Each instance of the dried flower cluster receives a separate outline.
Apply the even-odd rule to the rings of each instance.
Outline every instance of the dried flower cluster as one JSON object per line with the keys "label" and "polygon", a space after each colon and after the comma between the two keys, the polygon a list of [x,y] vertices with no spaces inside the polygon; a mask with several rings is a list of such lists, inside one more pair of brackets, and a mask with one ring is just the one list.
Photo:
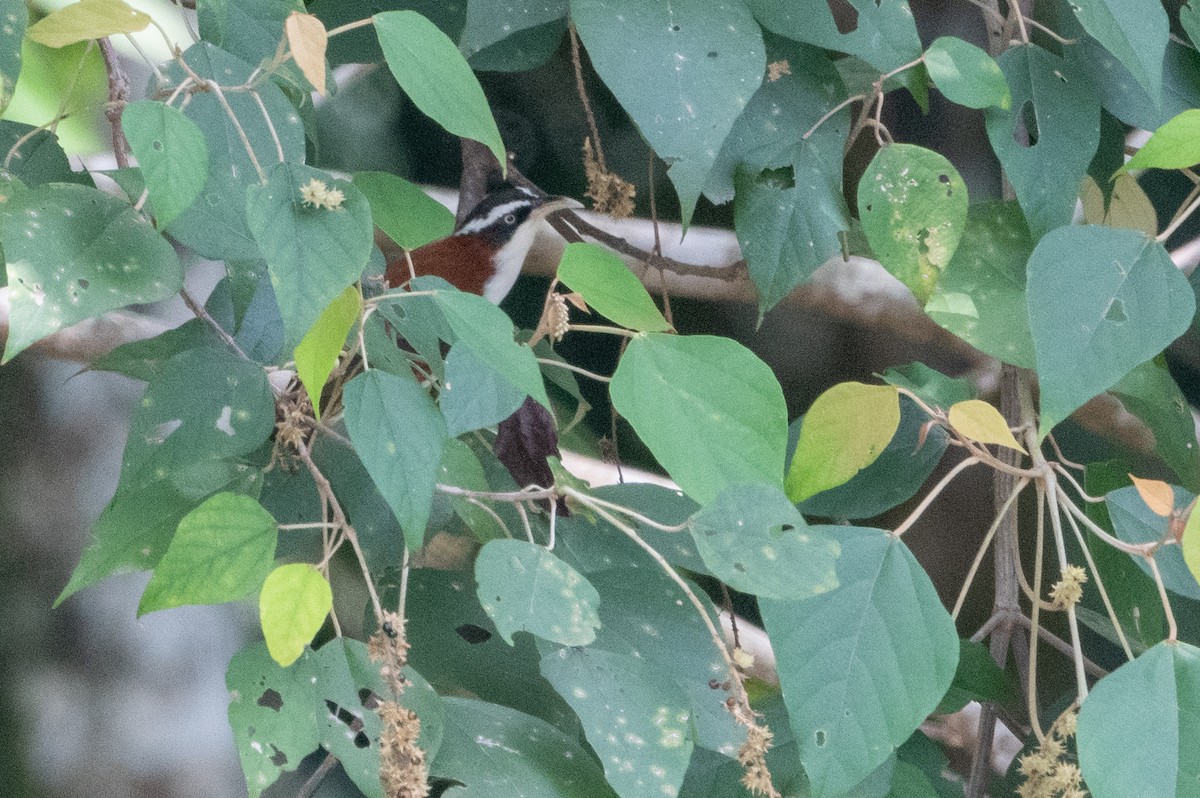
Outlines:
{"label": "dried flower cluster", "polygon": [[329,188],[325,182],[313,177],[307,184],[300,187],[299,191],[304,204],[313,208],[334,210],[340,208],[345,199],[344,192],[336,188]]}
{"label": "dried flower cluster", "polygon": [[1086,572],[1082,567],[1075,565],[1070,565],[1062,570],[1061,579],[1052,586],[1050,593],[1052,607],[1058,610],[1064,610],[1074,606],[1082,597],[1083,585],[1087,580]]}
{"label": "dried flower cluster", "polygon": [[747,740],[739,749],[737,759],[744,769],[742,784],[754,795],[761,795],[770,798],[782,798],[781,794],[774,786],[765,758],[772,745],[773,733],[767,726],[758,724],[758,716],[745,704],[731,697],[726,702],[726,706],[736,721],[747,728]]}
{"label": "dried flower cluster", "polygon": [[[380,744],[381,767],[380,778],[388,798],[425,798],[429,792],[426,754],[417,744],[420,731],[420,721],[417,715],[394,700],[382,700],[376,710],[383,722]],[[396,613],[384,612],[380,629],[368,640],[368,652],[373,661],[380,663],[380,673],[397,698],[409,684],[402,674],[410,644],[407,643],[403,619]]]}
{"label": "dried flower cluster", "polygon": [[790,62],[784,58],[767,64],[767,77],[769,82],[774,82],[780,79],[783,75],[791,75]]}
{"label": "dried flower cluster", "polygon": [[588,189],[585,195],[593,200],[593,208],[596,212],[609,214],[615,218],[626,218],[633,215],[634,209],[635,186],[617,175],[608,171],[602,159],[594,149],[590,138],[586,138],[583,145],[584,162],[588,185]]}
{"label": "dried flower cluster", "polygon": [[1081,773],[1077,764],[1068,760],[1067,744],[1075,734],[1078,711],[1073,707],[1062,714],[1055,722],[1037,749],[1020,758],[1019,769],[1025,780],[1016,790],[1020,798],[1085,798],[1088,794],[1082,786]]}

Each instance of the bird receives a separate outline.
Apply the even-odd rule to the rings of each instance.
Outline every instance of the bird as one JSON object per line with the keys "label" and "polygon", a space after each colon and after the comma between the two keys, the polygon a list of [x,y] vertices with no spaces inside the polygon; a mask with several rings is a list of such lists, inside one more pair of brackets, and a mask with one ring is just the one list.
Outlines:
{"label": "bird", "polygon": [[[535,238],[539,222],[556,211],[583,206],[570,197],[550,196],[525,186],[502,183],[490,190],[451,235],[390,259],[384,276],[389,288],[401,288],[412,275],[440,277],[462,291],[480,295],[497,305],[507,296],[516,281]],[[536,485],[547,487],[554,483],[554,476],[548,462],[550,456],[560,457],[555,421],[550,412],[528,395],[515,412],[498,424],[494,453],[520,486]],[[560,497],[555,505],[558,515],[569,515],[565,501]],[[550,502],[542,502],[545,508],[550,509]]]}
{"label": "bird", "polygon": [[558,210],[583,206],[573,198],[544,195],[528,187],[502,183],[483,198],[450,236],[411,250],[407,259],[402,255],[389,261],[384,279],[390,288],[398,288],[411,277],[408,259],[412,261],[412,272],[419,276],[431,275],[443,278],[460,290],[482,296],[499,305],[514,285],[535,238],[539,222]]}

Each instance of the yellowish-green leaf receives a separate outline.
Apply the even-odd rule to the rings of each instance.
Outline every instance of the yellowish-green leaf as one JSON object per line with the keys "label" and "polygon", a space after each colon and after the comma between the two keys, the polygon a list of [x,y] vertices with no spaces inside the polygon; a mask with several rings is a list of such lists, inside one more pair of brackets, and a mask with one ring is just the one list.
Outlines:
{"label": "yellowish-green leaf", "polygon": [[834,386],[818,397],[804,418],[797,447],[786,480],[786,494],[794,502],[800,502],[820,492],[843,484],[877,459],[895,434],[900,422],[899,394],[896,388],[890,385],[872,386],[856,382],[845,382]]}
{"label": "yellowish-green leaf", "polygon": [[304,76],[320,95],[326,94],[326,69],[325,56],[327,44],[327,32],[323,24],[316,16],[293,11],[285,21],[285,29],[289,47],[294,59]]}
{"label": "yellowish-green leaf", "polygon": [[1180,541],[1185,563],[1195,580],[1200,581],[1200,514],[1194,506],[1189,516]]}
{"label": "yellowish-green leaf", "polygon": [[958,433],[975,442],[986,444],[995,444],[1022,452],[1027,453],[1014,437],[1003,417],[995,407],[981,400],[968,400],[952,405],[948,412],[949,423]]}
{"label": "yellowish-green leaf", "polygon": [[1082,186],[1080,198],[1083,206],[1083,223],[1137,230],[1145,233],[1152,238],[1157,235],[1158,220],[1154,206],[1135,178],[1128,173],[1122,172],[1114,179],[1111,195],[1107,202],[1099,186],[1091,176],[1085,176]]}
{"label": "yellowish-green leaf", "polygon": [[558,274],[560,281],[582,296],[584,301],[594,309],[616,323],[634,330],[660,332],[671,329],[642,284],[616,255],[593,244],[576,242],[567,245],[560,262]]}
{"label": "yellowish-green leaf", "polygon": [[1143,479],[1130,474],[1128,475],[1138,493],[1149,509],[1157,515],[1164,518],[1169,517],[1174,509],[1175,498],[1173,488],[1165,482],[1158,480]]}
{"label": "yellowish-green leaf", "polygon": [[263,584],[259,603],[260,619],[265,641],[272,658],[282,666],[287,667],[299,657],[322,625],[332,606],[332,593],[328,580],[313,566],[305,562],[280,566],[270,573]]}
{"label": "yellowish-green leaf", "polygon": [[1200,109],[1189,109],[1179,114],[1160,126],[1131,159],[1120,168],[1127,170],[1150,168],[1173,169],[1184,168],[1200,163]]}
{"label": "yellowish-green leaf", "polygon": [[296,371],[312,403],[316,417],[320,418],[320,397],[326,381],[335,365],[349,332],[361,310],[361,297],[356,286],[350,286],[332,301],[295,349]]}
{"label": "yellowish-green leaf", "polygon": [[30,28],[27,34],[31,40],[52,48],[59,48],[81,42],[119,34],[126,34],[144,30],[151,22],[151,16],[134,9],[121,0],[81,0],[48,15]]}

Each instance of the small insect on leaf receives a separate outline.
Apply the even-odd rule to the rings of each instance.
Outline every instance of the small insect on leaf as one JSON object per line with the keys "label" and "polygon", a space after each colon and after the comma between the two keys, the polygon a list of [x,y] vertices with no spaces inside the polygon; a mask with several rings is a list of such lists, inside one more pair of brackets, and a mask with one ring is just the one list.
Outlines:
{"label": "small insect on leaf", "polygon": [[1174,492],[1170,485],[1160,480],[1144,479],[1128,474],[1142,499],[1150,510],[1161,517],[1170,517],[1174,508]]}
{"label": "small insect on leaf", "polygon": [[1014,437],[1003,417],[993,406],[981,400],[966,400],[952,405],[948,412],[948,421],[955,431],[967,439],[984,444],[996,444],[1028,454]]}

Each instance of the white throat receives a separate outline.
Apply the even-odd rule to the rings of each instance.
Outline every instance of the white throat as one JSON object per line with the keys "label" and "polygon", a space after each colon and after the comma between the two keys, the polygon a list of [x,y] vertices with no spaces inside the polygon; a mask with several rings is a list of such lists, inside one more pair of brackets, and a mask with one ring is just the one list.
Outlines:
{"label": "white throat", "polygon": [[510,291],[518,278],[525,260],[541,225],[541,220],[526,223],[519,226],[510,240],[501,248],[496,257],[496,270],[494,276],[485,283],[483,296],[495,304],[499,304]]}

